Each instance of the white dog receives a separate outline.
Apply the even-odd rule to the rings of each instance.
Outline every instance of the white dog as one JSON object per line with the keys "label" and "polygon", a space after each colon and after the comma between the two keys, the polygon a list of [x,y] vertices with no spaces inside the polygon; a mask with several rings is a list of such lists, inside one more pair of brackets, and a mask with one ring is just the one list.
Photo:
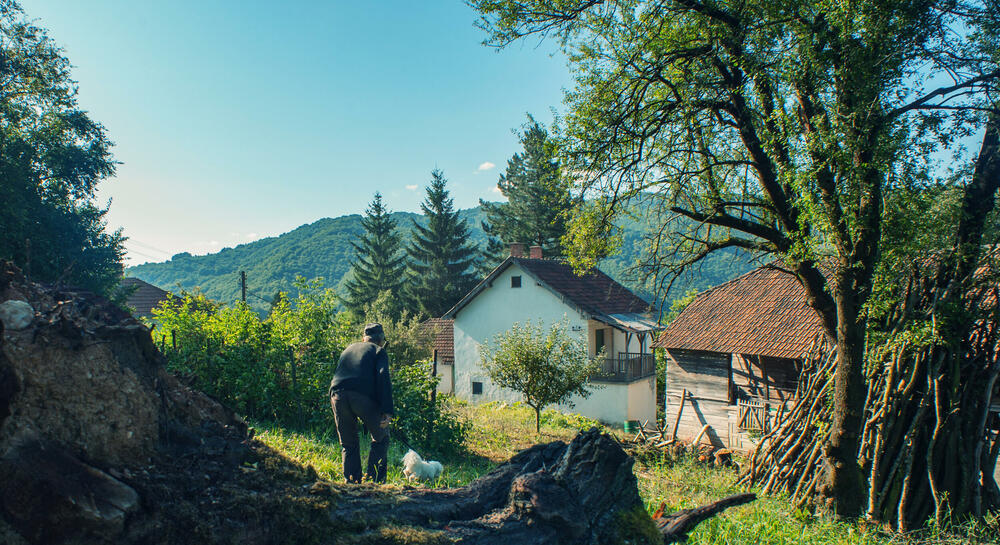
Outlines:
{"label": "white dog", "polygon": [[404,465],[404,475],[411,481],[415,479],[423,481],[436,479],[440,476],[443,470],[442,464],[437,461],[424,461],[417,452],[411,449],[403,456],[402,461]]}

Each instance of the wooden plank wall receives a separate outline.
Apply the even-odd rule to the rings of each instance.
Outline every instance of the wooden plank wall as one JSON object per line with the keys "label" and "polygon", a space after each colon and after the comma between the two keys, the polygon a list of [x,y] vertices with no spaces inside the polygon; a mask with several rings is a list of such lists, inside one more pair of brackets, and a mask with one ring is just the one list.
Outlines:
{"label": "wooden plank wall", "polygon": [[732,372],[733,383],[741,395],[777,401],[787,401],[793,396],[801,365],[798,361],[790,359],[741,355],[733,355]]}
{"label": "wooden plank wall", "polygon": [[687,390],[689,394],[682,411],[677,433],[679,440],[692,441],[705,424],[710,424],[712,428],[708,433],[709,438],[716,447],[729,447],[730,424],[729,393],[731,355],[723,353],[670,349],[666,351],[666,378],[665,421],[672,425],[676,418],[683,390]]}

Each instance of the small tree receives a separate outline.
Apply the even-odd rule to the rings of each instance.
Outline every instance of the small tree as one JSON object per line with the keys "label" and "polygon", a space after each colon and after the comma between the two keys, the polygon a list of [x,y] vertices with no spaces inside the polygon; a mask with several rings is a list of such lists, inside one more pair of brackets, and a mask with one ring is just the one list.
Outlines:
{"label": "small tree", "polygon": [[482,347],[482,365],[492,381],[500,386],[514,390],[522,394],[526,402],[536,412],[536,433],[540,431],[540,411],[549,404],[561,403],[573,406],[569,400],[572,394],[587,398],[593,385],[588,384],[588,378],[600,369],[600,358],[590,358],[584,340],[567,334],[565,322],[553,324],[546,333],[540,325],[534,325],[529,321],[522,325],[516,322],[510,331],[499,334]]}

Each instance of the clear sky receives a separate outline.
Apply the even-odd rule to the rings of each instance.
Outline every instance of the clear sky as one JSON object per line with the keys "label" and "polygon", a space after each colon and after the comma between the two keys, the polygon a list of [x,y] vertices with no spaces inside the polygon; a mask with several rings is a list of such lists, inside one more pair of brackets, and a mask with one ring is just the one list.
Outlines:
{"label": "clear sky", "polygon": [[509,157],[520,149],[514,132],[530,113],[547,125],[571,80],[565,60],[550,44],[521,43],[499,52],[481,45],[484,34],[473,25],[477,15],[459,0],[296,1],[280,2],[239,1],[23,0],[23,9],[64,48],[79,86],[79,104],[108,129],[119,165],[117,175],[101,184],[99,199],[112,199],[109,227],[124,227],[131,264],[164,260],[178,252],[205,253],[285,232],[321,218],[362,212],[376,190],[382,192],[392,210],[417,211],[432,169],[442,168],[458,208],[474,207],[480,198],[496,201],[495,185]]}

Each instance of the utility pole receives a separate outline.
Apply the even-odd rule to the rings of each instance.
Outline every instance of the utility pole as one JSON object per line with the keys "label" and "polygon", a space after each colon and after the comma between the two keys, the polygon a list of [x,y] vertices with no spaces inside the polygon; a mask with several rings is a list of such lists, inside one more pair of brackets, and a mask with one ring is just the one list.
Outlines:
{"label": "utility pole", "polygon": [[246,304],[246,271],[240,271],[241,301]]}

